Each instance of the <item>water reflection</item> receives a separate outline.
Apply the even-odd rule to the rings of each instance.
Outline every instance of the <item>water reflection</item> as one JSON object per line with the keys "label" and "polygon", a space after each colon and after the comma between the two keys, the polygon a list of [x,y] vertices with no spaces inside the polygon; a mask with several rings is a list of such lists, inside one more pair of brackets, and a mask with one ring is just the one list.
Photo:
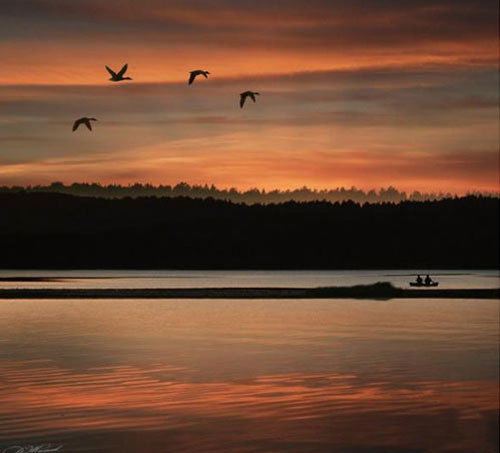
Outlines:
{"label": "water reflection", "polygon": [[494,301],[312,301],[0,301],[0,341],[0,452],[5,445],[47,442],[64,445],[64,451],[142,452],[147,451],[238,451],[259,452],[282,451],[313,452],[331,451],[354,452],[496,452],[498,448],[498,302]]}

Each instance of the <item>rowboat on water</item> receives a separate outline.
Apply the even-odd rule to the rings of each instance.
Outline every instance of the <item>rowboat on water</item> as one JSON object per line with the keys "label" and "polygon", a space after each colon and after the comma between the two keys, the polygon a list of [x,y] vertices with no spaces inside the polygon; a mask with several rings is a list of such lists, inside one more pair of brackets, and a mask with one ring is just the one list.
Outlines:
{"label": "rowboat on water", "polygon": [[421,282],[423,283],[415,282],[409,282],[410,286],[415,287],[437,287],[439,284],[439,282],[433,282],[435,281],[428,283]]}

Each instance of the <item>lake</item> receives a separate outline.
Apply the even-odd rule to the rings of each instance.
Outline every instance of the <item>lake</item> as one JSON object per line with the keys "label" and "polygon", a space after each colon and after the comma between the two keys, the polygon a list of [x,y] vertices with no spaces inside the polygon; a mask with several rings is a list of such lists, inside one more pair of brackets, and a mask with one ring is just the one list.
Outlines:
{"label": "lake", "polygon": [[[499,374],[499,302],[494,300],[409,299],[384,301],[352,300],[93,300],[0,300],[0,451],[12,452],[15,446],[50,444],[63,452],[344,452],[351,453],[454,452],[498,452]],[[2,283],[15,286],[80,285],[91,287],[145,287],[146,283],[162,287],[243,286],[311,286],[368,283],[370,279],[391,281],[403,285],[410,272],[283,272],[271,273],[95,271],[1,271],[0,277],[30,275],[78,278],[56,282]],[[442,282],[480,287],[498,286],[498,272],[432,271]]]}
{"label": "lake", "polygon": [[[0,270],[0,284],[0,288],[154,288],[196,288],[219,287],[307,287],[330,286],[349,286],[361,284],[370,284],[382,281],[388,281],[399,287],[409,288],[408,282],[415,279],[417,273],[429,272],[433,278],[439,281],[439,288],[499,288],[500,276],[498,270],[477,270],[473,271],[453,270],[437,270],[419,270],[335,271],[320,271],[316,270],[306,271],[182,271],[160,270],[149,271],[135,270]],[[1,281],[3,279],[17,277],[51,279],[50,281]]]}

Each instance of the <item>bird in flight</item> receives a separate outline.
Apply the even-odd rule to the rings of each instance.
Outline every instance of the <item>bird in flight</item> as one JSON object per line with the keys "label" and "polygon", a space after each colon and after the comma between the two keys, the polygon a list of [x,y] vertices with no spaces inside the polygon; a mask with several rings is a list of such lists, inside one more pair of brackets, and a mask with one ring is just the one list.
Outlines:
{"label": "bird in flight", "polygon": [[118,73],[117,73],[107,66],[105,66],[107,70],[110,74],[111,76],[110,81],[117,82],[125,80],[133,80],[129,77],[123,77],[123,76],[127,70],[129,64],[125,64]]}
{"label": "bird in flight", "polygon": [[260,95],[260,93],[256,92],[248,91],[246,91],[240,94],[240,108],[244,108],[243,107],[248,96],[249,97],[254,101],[252,102],[256,102],[256,98],[255,97],[256,95]]}
{"label": "bird in flight", "polygon": [[73,125],[72,131],[75,131],[80,125],[81,124],[85,124],[87,128],[92,132],[91,121],[99,121],[95,118],[93,118],[83,117],[76,120]]}
{"label": "bird in flight", "polygon": [[199,75],[203,75],[204,77],[208,79],[208,74],[209,76],[210,72],[204,70],[198,69],[199,70],[190,71],[190,75],[188,83],[190,85],[194,82],[195,78]]}

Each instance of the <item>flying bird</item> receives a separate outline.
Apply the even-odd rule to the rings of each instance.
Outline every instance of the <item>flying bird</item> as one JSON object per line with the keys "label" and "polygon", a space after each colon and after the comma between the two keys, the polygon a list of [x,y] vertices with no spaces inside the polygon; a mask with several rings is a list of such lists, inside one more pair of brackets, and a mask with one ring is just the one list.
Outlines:
{"label": "flying bird", "polygon": [[81,124],[85,124],[87,128],[92,132],[91,121],[99,121],[95,118],[93,118],[83,117],[76,120],[73,125],[72,131],[75,131],[80,125]]}
{"label": "flying bird", "polygon": [[127,70],[129,64],[125,64],[118,73],[117,73],[107,66],[105,66],[107,70],[110,74],[111,76],[110,81],[117,82],[125,80],[133,80],[129,77],[123,77],[123,76]]}
{"label": "flying bird", "polygon": [[257,92],[247,91],[240,94],[240,108],[244,108],[243,107],[248,96],[249,97],[253,100],[254,104],[256,101],[255,95],[259,95],[261,94]]}
{"label": "flying bird", "polygon": [[194,82],[195,78],[199,75],[203,75],[204,77],[208,79],[208,74],[209,76],[210,72],[204,70],[198,69],[199,70],[190,71],[190,75],[188,83],[190,85]]}

